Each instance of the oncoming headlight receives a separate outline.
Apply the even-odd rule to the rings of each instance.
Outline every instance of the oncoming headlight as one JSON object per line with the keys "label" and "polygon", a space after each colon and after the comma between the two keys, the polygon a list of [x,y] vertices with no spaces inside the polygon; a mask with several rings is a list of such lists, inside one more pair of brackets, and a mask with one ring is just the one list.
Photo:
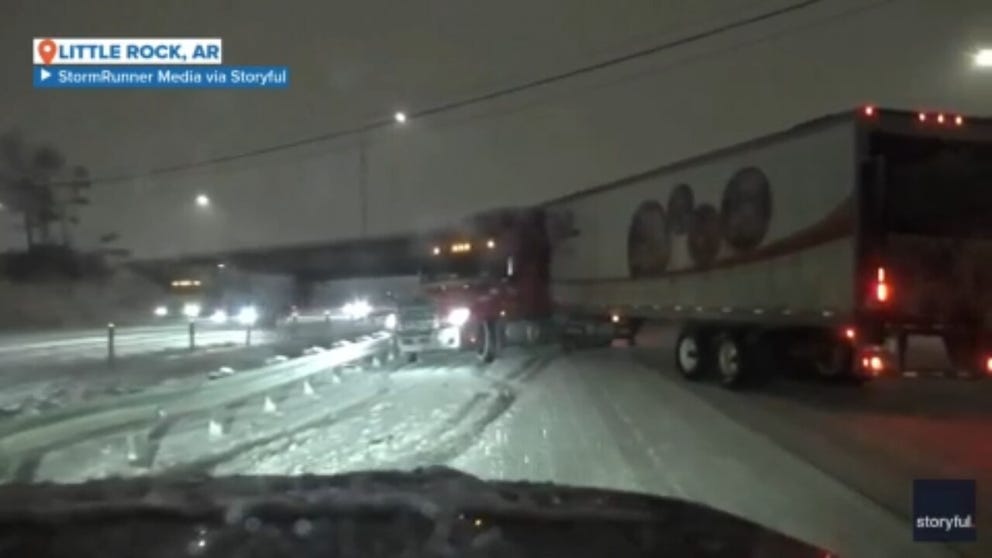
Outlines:
{"label": "oncoming headlight", "polygon": [[188,303],[183,306],[183,315],[190,319],[194,319],[200,316],[201,310],[201,306],[196,303]]}
{"label": "oncoming headlight", "polygon": [[471,314],[469,308],[463,307],[459,307],[450,310],[446,318],[447,323],[450,325],[459,327],[466,324]]}
{"label": "oncoming headlight", "polygon": [[241,308],[237,316],[237,319],[240,324],[244,326],[252,326],[257,322],[259,317],[258,310],[253,306],[246,306]]}
{"label": "oncoming headlight", "polygon": [[392,330],[396,329],[397,323],[397,318],[396,314],[391,313],[385,317],[384,324],[385,328]]}
{"label": "oncoming headlight", "polygon": [[211,314],[210,319],[214,324],[222,325],[226,323],[228,319],[227,313],[222,309],[217,309]]}

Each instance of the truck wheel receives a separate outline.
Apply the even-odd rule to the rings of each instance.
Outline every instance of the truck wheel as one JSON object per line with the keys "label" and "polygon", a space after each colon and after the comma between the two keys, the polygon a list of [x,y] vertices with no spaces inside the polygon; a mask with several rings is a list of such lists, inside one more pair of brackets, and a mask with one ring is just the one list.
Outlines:
{"label": "truck wheel", "polygon": [[675,361],[676,369],[686,378],[692,380],[699,380],[706,376],[710,367],[706,344],[707,340],[700,330],[686,328],[681,331],[675,343]]}
{"label": "truck wheel", "polygon": [[815,371],[821,378],[833,381],[847,380],[855,377],[855,352],[853,347],[848,343],[838,340],[830,340],[821,354],[814,360],[813,365]]}
{"label": "truck wheel", "polygon": [[480,360],[485,363],[490,363],[495,359],[497,350],[498,340],[498,335],[495,329],[493,321],[485,321],[480,324],[479,336],[477,348],[477,353]]}
{"label": "truck wheel", "polygon": [[743,386],[748,372],[746,349],[739,335],[731,333],[723,333],[714,342],[716,367],[721,385],[731,389],[736,389]]}

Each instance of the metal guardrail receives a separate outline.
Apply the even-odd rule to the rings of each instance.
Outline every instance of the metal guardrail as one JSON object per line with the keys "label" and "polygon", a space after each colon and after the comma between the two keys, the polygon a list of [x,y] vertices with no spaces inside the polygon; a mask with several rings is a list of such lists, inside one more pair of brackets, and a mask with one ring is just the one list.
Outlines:
{"label": "metal guardrail", "polygon": [[145,457],[136,459],[137,465],[150,466],[147,455],[154,459],[157,443],[172,425],[180,420],[201,416],[208,420],[230,408],[253,398],[263,397],[297,383],[307,382],[309,377],[322,373],[332,372],[340,367],[389,353],[392,347],[391,338],[387,333],[378,333],[349,344],[332,348],[319,353],[216,379],[208,384],[169,389],[154,389],[135,394],[117,397],[45,415],[13,419],[0,426],[0,481],[30,481],[45,453],[99,437],[107,437],[118,434],[142,437]]}

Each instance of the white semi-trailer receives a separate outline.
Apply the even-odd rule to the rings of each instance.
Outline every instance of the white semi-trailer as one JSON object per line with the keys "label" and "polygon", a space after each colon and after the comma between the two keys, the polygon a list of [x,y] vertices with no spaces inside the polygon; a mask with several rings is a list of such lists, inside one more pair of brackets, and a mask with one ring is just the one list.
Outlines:
{"label": "white semi-trailer", "polygon": [[806,123],[785,131],[643,173],[542,204],[550,250],[548,290],[565,339],[585,338],[615,326],[628,332],[648,318],[675,321],[682,327],[675,348],[675,364],[684,376],[695,379],[712,374],[727,386],[739,386],[786,361],[828,376],[864,378],[902,366],[907,336],[926,333],[942,336],[954,366],[977,374],[992,370],[992,121],[934,112],[915,113],[866,107]]}

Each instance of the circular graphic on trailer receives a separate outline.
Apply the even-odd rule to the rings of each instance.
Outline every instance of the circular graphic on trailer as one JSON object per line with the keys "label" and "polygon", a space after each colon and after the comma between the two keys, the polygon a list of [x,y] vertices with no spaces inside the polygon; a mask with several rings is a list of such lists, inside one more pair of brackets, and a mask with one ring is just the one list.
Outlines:
{"label": "circular graphic on trailer", "polygon": [[669,233],[676,235],[687,234],[694,206],[694,195],[689,185],[685,184],[680,184],[673,189],[669,197],[667,208],[668,208],[668,215]]}
{"label": "circular graphic on trailer", "polygon": [[655,201],[644,201],[638,208],[633,215],[628,234],[628,262],[631,276],[642,276],[660,273],[667,268],[670,252],[670,238],[667,231],[667,221],[664,207]]}
{"label": "circular graphic on trailer", "polygon": [[724,191],[721,207],[721,225],[724,238],[731,247],[738,251],[747,251],[756,248],[764,238],[768,229],[772,212],[772,198],[769,181],[763,172],[755,167],[748,167],[737,172],[728,182]]}
{"label": "circular graphic on trailer", "polygon": [[703,204],[693,211],[688,230],[688,248],[693,261],[699,266],[706,266],[713,262],[718,253],[721,241],[720,226],[720,217],[715,207],[709,204]]}

